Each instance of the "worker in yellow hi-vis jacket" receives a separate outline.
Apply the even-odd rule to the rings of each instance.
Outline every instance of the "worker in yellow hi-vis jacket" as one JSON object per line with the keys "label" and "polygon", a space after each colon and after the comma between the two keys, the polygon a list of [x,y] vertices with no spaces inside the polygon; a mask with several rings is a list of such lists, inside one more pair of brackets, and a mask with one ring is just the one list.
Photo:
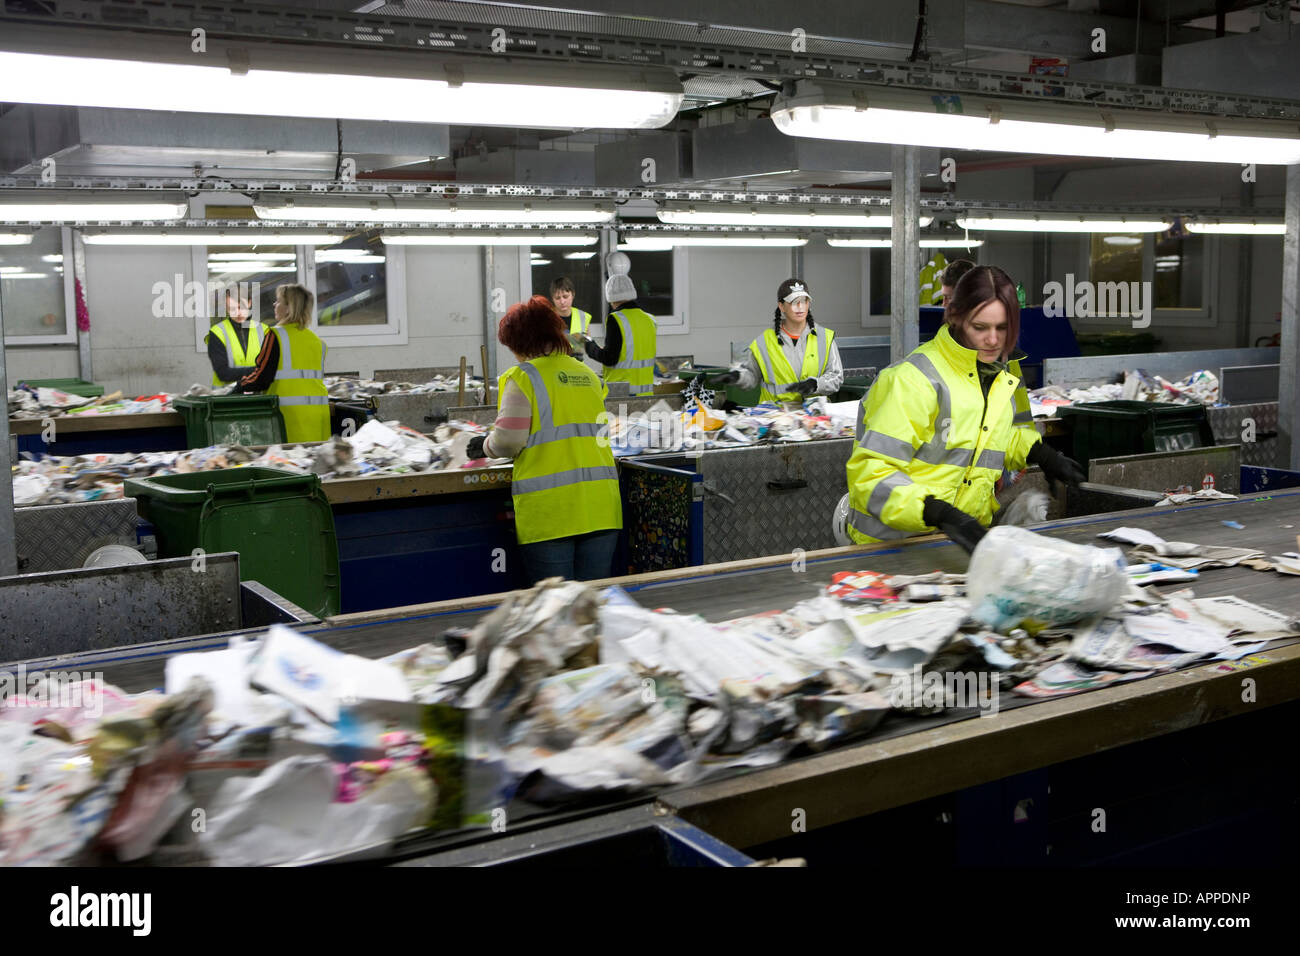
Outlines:
{"label": "worker in yellow hi-vis jacket", "polygon": [[1044,444],[1027,409],[1019,409],[1020,375],[1008,363],[1019,333],[1019,309],[1014,284],[1002,269],[976,266],[960,279],[946,308],[945,323],[936,337],[882,372],[864,399],[859,441],[847,464],[848,494],[847,534],[857,544],[891,540],[939,529],[967,550],[973,550],[996,511],[995,484],[1005,468],[1016,471],[1037,463],[1053,485],[1059,480],[1075,485],[1085,477],[1077,463]]}

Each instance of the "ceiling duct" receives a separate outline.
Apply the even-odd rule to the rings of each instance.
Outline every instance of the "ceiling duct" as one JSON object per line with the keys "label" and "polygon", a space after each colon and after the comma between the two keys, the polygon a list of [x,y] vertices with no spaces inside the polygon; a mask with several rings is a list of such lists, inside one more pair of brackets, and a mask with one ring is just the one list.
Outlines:
{"label": "ceiling duct", "polygon": [[1164,48],[1162,56],[1162,83],[1165,87],[1210,91],[1248,96],[1295,99],[1300,86],[1300,32],[1288,20],[1270,21],[1261,16],[1261,31],[1234,35]]}
{"label": "ceiling duct", "polygon": [[14,174],[40,172],[43,159],[54,157],[59,178],[71,176],[166,177],[204,175],[226,178],[336,179],[341,134],[343,158],[353,160],[357,173],[425,163],[450,154],[448,126],[353,120],[336,121],[320,119],[245,116],[29,105],[23,104],[0,116],[0,170]]}
{"label": "ceiling duct", "polygon": [[[769,118],[762,118],[697,129],[692,132],[693,170],[696,181],[742,189],[744,184],[769,184],[781,187],[887,182],[892,174],[891,146],[886,145],[853,143],[789,136],[780,132]],[[919,165],[922,175],[938,175],[940,154],[938,149],[921,148]]]}

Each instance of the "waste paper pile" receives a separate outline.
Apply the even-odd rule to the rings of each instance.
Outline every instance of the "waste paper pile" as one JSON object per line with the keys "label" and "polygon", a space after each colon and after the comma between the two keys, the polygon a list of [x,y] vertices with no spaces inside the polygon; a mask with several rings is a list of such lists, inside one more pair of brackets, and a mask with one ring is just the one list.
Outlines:
{"label": "waste paper pile", "polygon": [[396,423],[371,420],[351,436],[313,445],[285,446],[273,445],[260,453],[238,445],[153,453],[92,454],[66,457],[45,455],[39,459],[25,456],[15,465],[13,481],[15,506],[26,506],[122,498],[124,479],[250,466],[277,468],[304,474],[316,473],[324,480],[371,476],[387,476],[469,467],[464,452],[469,439],[484,430],[468,422],[455,422],[440,426],[431,437]]}
{"label": "waste paper pile", "polygon": [[20,384],[17,388],[7,390],[8,414],[11,419],[41,419],[49,417],[142,414],[173,412],[172,395],[165,393],[125,400],[120,391],[94,398],[85,397],[57,389]]}
{"label": "waste paper pile", "polygon": [[717,410],[701,399],[693,398],[686,401],[681,410],[675,410],[666,402],[657,403],[645,412],[609,415],[609,431],[612,450],[618,457],[664,451],[685,451],[773,442],[800,442],[820,439],[853,437],[859,402],[831,403],[819,396],[800,407],[781,406],[769,403],[733,411]]}
{"label": "waste paper pile", "polygon": [[251,865],[377,855],[411,832],[489,826],[565,805],[698,781],[737,767],[763,766],[869,735],[884,722],[947,713],[953,717],[995,716],[1000,707],[1146,677],[1204,659],[1234,660],[1300,631],[1290,617],[1233,597],[1198,599],[1188,590],[1166,595],[1136,584],[1119,551],[1065,543],[1016,528],[994,528],[976,549],[968,575],[843,572],[794,607],[717,623],[665,609],[649,610],[615,587],[602,592],[556,579],[510,595],[471,629],[431,630],[427,642],[375,661],[351,655],[284,627],[219,651],[177,655],[167,662],[165,692],[131,695],[97,686],[96,707],[73,708],[44,686],[13,689],[0,709],[0,864],[136,859],[180,845],[219,865]]}
{"label": "waste paper pile", "polygon": [[[361,404],[378,395],[407,394],[422,394],[440,392],[458,392],[460,388],[460,378],[457,374],[450,376],[434,376],[431,380],[419,383],[375,380],[338,376],[326,376],[324,380],[330,398]],[[476,397],[474,403],[481,402],[484,380],[480,377],[467,374],[465,380],[467,402],[472,394]]]}
{"label": "waste paper pile", "polygon": [[1056,408],[1068,405],[1117,400],[1131,400],[1161,403],[1216,405],[1219,400],[1219,384],[1217,376],[1207,370],[1201,370],[1175,382],[1170,382],[1158,375],[1149,375],[1142,370],[1125,370],[1123,383],[1099,384],[1085,388],[1064,388],[1055,384],[1029,391],[1032,412],[1036,416],[1054,416]]}

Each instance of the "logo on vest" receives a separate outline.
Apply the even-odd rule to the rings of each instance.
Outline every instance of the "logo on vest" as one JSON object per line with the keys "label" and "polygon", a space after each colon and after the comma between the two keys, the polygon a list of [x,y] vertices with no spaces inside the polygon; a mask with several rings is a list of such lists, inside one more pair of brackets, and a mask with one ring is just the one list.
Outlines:
{"label": "logo on vest", "polygon": [[559,381],[563,384],[568,384],[568,378],[567,374],[561,371],[557,373]]}

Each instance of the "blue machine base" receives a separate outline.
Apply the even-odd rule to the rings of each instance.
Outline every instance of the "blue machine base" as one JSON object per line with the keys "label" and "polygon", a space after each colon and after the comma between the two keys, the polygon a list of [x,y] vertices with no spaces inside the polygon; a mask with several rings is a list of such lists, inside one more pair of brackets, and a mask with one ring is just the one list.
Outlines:
{"label": "blue machine base", "polygon": [[502,493],[486,492],[333,506],[340,562],[343,614],[512,590],[527,586],[515,537],[511,498],[507,487]]}
{"label": "blue machine base", "polygon": [[189,449],[184,426],[176,427],[66,433],[56,441],[46,444],[40,434],[18,435],[17,440],[19,453],[28,452],[35,456],[46,455],[70,457],[90,454],[171,451]]}
{"label": "blue machine base", "polygon": [[1253,466],[1241,466],[1240,491],[1245,494],[1296,487],[1300,487],[1300,472],[1286,470]]}

